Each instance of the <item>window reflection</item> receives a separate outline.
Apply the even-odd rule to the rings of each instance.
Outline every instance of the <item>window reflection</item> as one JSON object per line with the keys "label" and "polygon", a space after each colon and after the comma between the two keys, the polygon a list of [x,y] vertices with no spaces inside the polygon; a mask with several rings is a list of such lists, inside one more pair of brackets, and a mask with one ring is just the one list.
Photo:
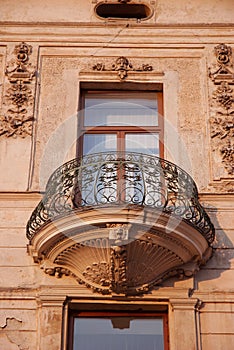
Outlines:
{"label": "window reflection", "polygon": [[117,150],[117,135],[115,134],[86,134],[84,135],[84,139],[83,148],[84,146],[83,153],[84,155],[92,153],[104,152],[115,151]]}
{"label": "window reflection", "polygon": [[149,126],[154,126],[158,125],[158,110],[157,101],[155,93],[145,92],[138,93],[134,92],[128,92],[124,92],[104,93],[90,93],[85,96],[85,113],[84,126],[116,126],[120,125]]}
{"label": "window reflection", "polygon": [[112,316],[107,318],[103,317],[76,317],[74,320],[74,335],[73,350],[153,350],[164,350],[163,323],[163,319],[159,317],[155,318],[150,318],[146,317],[142,318],[130,317],[118,317]]}
{"label": "window reflection", "polygon": [[143,133],[139,134],[129,133],[126,136],[125,147],[126,151],[130,152],[134,152],[148,154],[159,155],[159,135],[155,133],[156,134],[150,133]]}

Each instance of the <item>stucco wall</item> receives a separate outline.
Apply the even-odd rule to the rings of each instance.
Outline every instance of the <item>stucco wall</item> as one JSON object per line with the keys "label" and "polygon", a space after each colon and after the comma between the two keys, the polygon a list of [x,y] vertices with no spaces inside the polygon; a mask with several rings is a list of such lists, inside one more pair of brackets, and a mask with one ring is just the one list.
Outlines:
{"label": "stucco wall", "polygon": [[[232,350],[234,345],[233,283],[234,241],[234,175],[229,172],[220,152],[225,136],[216,143],[216,137],[211,137],[211,119],[220,110],[212,96],[216,86],[209,76],[209,68],[214,71],[217,66],[214,47],[223,42],[234,49],[233,24],[233,0],[179,1],[147,1],[155,10],[154,15],[147,21],[137,23],[133,21],[102,21],[95,16],[93,11],[96,1],[69,0],[65,1],[20,1],[0,1],[0,97],[1,117],[9,112],[9,90],[12,86],[6,68],[16,63],[15,46],[23,42],[33,47],[26,67],[35,73],[27,85],[31,90],[32,99],[25,106],[28,114],[34,117],[31,135],[10,135],[6,133],[0,136],[0,344],[1,350],[58,350],[61,344],[63,303],[66,296],[107,300],[80,285],[70,277],[55,278],[44,273],[27,253],[26,225],[31,213],[39,201],[47,180],[53,170],[66,161],[75,157],[76,147],[77,110],[79,101],[80,83],[94,81],[121,84],[116,72],[94,71],[93,66],[100,62],[111,68],[117,57],[126,56],[135,68],[145,63],[153,66],[152,72],[129,72],[128,80],[140,83],[163,83],[165,130],[165,157],[183,168],[191,174],[198,186],[200,197],[216,228],[213,257],[195,276],[184,280],[170,279],[150,294],[140,298],[141,302],[158,303],[167,300],[169,307],[169,322],[170,350],[200,350],[223,349]],[[233,124],[228,130],[233,130]]]}
{"label": "stucco wall", "polygon": [[[35,0],[31,0],[30,3],[26,0],[21,1],[20,6],[14,0],[10,0],[1,4],[2,13],[1,17],[3,21],[28,22],[84,22],[97,21],[97,17],[93,15],[92,9],[98,1],[83,1],[68,0],[65,5],[64,0],[54,1],[56,0],[51,0],[44,4]],[[191,1],[182,0],[174,2],[170,0],[145,1],[144,2],[150,4],[155,11],[152,21],[154,23],[187,24],[202,23],[206,24],[215,23],[233,23],[233,18],[232,14],[233,8],[233,4],[231,0],[205,0]]]}

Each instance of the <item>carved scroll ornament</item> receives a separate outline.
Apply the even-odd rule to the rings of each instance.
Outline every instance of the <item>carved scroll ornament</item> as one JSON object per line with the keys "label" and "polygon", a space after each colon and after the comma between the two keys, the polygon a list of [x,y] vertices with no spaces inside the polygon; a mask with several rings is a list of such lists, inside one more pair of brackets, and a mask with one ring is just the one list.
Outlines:
{"label": "carved scroll ornament", "polygon": [[228,175],[234,176],[234,97],[232,85],[234,85],[234,74],[232,60],[232,48],[224,44],[217,45],[214,50],[216,58],[216,67],[209,70],[209,75],[216,87],[212,94],[213,104],[213,108],[215,116],[210,118],[211,129],[211,137],[213,141],[213,148],[214,150],[218,149],[223,163]]}
{"label": "carved scroll ornament", "polygon": [[29,62],[30,55],[32,54],[32,46],[23,42],[20,44],[15,46],[14,52],[15,58],[7,64],[5,74],[8,79],[9,88],[6,89],[5,99],[6,111],[0,117],[0,136],[3,135],[7,137],[14,136],[14,137],[19,136],[24,138],[32,133],[33,110],[34,92],[34,88],[35,70]]}
{"label": "carved scroll ornament", "polygon": [[118,77],[121,81],[125,80],[128,76],[128,72],[130,71],[137,72],[152,71],[153,69],[152,65],[147,64],[143,64],[139,67],[138,68],[134,68],[133,66],[126,57],[120,55],[112,65],[110,68],[106,68],[105,64],[103,63],[98,63],[93,66],[93,70],[100,71],[104,71],[117,72]]}

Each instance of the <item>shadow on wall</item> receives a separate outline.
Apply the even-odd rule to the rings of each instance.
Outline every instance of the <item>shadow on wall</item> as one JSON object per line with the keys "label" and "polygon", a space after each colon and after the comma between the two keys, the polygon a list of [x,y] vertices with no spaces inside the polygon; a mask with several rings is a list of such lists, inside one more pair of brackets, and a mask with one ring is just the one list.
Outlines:
{"label": "shadow on wall", "polygon": [[[229,289],[233,289],[233,282],[229,275],[225,275],[225,272],[232,270],[232,262],[234,259],[234,247],[232,241],[227,234],[220,225],[218,218],[218,208],[206,205],[204,207],[208,213],[215,228],[216,232],[215,239],[212,245],[213,249],[213,254],[211,258],[206,265],[202,267],[195,277],[195,290],[199,290],[226,291]],[[231,220],[230,214],[227,213],[227,219]]]}
{"label": "shadow on wall", "polygon": [[229,289],[233,289],[233,282],[229,275],[225,275],[224,273],[232,269],[232,261],[234,261],[234,246],[232,241],[227,234],[221,227],[217,216],[218,210],[216,207],[206,204],[202,204],[208,214],[215,228],[215,239],[212,244],[213,252],[212,256],[204,266],[200,266],[200,270],[193,276],[189,278],[178,279],[178,276],[170,278],[162,283],[163,284],[159,286],[155,289],[158,289],[164,287],[177,287],[188,288],[188,296],[192,296],[193,293],[197,291],[226,291]]}

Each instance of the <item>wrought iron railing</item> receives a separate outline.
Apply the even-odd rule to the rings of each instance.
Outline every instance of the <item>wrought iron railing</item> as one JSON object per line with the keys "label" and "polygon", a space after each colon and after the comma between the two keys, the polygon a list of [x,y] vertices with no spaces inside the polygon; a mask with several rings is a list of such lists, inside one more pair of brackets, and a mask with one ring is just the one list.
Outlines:
{"label": "wrought iron railing", "polygon": [[210,244],[214,238],[214,228],[207,214],[199,202],[197,187],[191,176],[179,167],[170,162],[155,156],[128,152],[124,153],[116,152],[110,152],[86,155],[82,158],[69,161],[57,169],[51,176],[48,182],[43,199],[36,208],[32,214],[27,226],[27,236],[30,241],[39,228],[45,223],[55,219],[59,216],[64,215],[76,209],[82,209],[104,205],[125,205],[129,206],[134,205],[153,208],[180,218],[193,225],[199,230]]}

